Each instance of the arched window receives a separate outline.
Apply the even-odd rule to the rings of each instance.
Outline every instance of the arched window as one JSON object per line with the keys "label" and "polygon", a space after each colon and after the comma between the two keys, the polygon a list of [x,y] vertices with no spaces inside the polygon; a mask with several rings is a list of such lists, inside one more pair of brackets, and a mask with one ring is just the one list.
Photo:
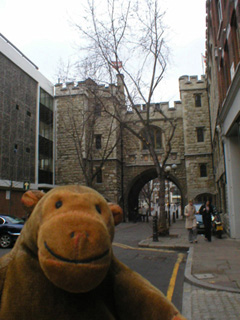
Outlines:
{"label": "arched window", "polygon": [[162,134],[161,129],[157,127],[152,126],[149,128],[149,132],[150,138],[148,141],[148,137],[147,130],[145,127],[141,132],[141,136],[147,141],[142,143],[142,148],[143,150],[147,150],[148,148],[147,143],[149,142],[153,144],[154,148],[154,149],[158,149],[162,148]]}

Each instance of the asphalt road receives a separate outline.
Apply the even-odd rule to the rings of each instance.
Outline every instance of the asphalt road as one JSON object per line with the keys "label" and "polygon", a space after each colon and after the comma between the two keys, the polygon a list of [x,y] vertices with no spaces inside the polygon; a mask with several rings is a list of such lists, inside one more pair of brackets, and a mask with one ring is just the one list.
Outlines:
{"label": "asphalt road", "polygon": [[4,255],[5,254],[6,254],[12,250],[10,249],[1,249],[0,247],[0,257]]}
{"label": "asphalt road", "polygon": [[152,235],[152,223],[138,222],[140,223],[123,223],[116,227],[113,250],[116,257],[122,262],[143,276],[166,295],[169,288],[170,281],[173,277],[173,273],[174,267],[177,262],[179,255],[184,257],[179,266],[171,300],[177,308],[181,311],[182,307],[182,299],[186,253],[181,253],[177,251],[165,250],[153,250],[146,248],[139,248],[138,243],[142,240],[147,238]]}
{"label": "asphalt road", "polygon": [[[152,223],[139,222],[137,223],[123,223],[116,227],[113,248],[115,256],[122,262],[143,276],[166,295],[169,288],[170,281],[173,277],[173,271],[179,256],[179,255],[183,254],[183,259],[179,266],[176,279],[174,283],[172,298],[171,299],[175,306],[181,311],[182,307],[182,299],[185,263],[186,257],[186,253],[181,253],[177,251],[152,249],[138,247],[138,243],[142,240],[147,238],[152,235]],[[10,251],[10,249],[0,249],[0,257]]]}

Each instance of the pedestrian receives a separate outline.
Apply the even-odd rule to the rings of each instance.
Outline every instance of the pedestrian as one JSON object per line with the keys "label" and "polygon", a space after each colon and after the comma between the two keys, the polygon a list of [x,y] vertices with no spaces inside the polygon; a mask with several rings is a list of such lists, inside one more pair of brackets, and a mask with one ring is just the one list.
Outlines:
{"label": "pedestrian", "polygon": [[212,220],[213,208],[209,200],[207,200],[205,204],[204,204],[200,207],[199,212],[202,216],[203,218],[203,222],[205,229],[205,240],[211,242],[211,238]]}
{"label": "pedestrian", "polygon": [[146,214],[147,214],[147,210],[144,205],[142,208],[142,221],[145,222]]}
{"label": "pedestrian", "polygon": [[191,243],[197,243],[197,225],[196,218],[195,213],[196,215],[196,209],[194,205],[193,204],[193,200],[190,199],[188,204],[186,207],[185,205],[184,214],[186,218],[185,226],[187,230],[188,229],[189,232],[188,236],[190,244]]}

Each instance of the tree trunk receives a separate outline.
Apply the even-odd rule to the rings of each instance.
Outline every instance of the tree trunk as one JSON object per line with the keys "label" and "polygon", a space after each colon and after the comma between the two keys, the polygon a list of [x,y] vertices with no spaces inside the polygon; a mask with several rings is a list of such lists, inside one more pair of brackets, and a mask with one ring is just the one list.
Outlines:
{"label": "tree trunk", "polygon": [[165,210],[165,179],[164,172],[161,171],[158,177],[160,183],[159,194],[159,198],[160,214],[158,222],[158,231],[159,235],[163,235],[162,236],[170,234],[169,233],[169,229],[167,223],[166,215]]}

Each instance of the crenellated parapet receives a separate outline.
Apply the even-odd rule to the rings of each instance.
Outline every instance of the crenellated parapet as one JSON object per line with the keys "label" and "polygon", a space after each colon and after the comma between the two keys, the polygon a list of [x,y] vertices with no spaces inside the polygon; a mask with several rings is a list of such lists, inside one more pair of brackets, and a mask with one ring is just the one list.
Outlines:
{"label": "crenellated parapet", "polygon": [[108,97],[117,95],[117,94],[119,90],[119,86],[114,84],[111,84],[107,86],[103,85],[99,85],[94,81],[89,78],[84,81],[74,81],[63,83],[57,83],[55,86],[55,96],[66,96],[70,95],[72,96],[81,95],[85,95],[89,97],[93,95],[99,95]]}
{"label": "crenellated parapet", "polygon": [[200,79],[198,76],[194,75],[192,76],[184,75],[179,78],[179,87],[180,91],[185,90],[191,90],[202,89],[206,89],[206,86],[207,84],[205,75],[201,75]]}
{"label": "crenellated parapet", "polygon": [[[174,101],[173,104],[168,102],[164,102],[152,103],[150,106],[150,111],[151,119],[156,119],[163,118],[162,114],[163,114],[167,117],[172,118],[178,118],[182,117],[182,103],[179,99],[178,101]],[[129,119],[133,120],[134,118],[139,119],[139,115],[138,117],[137,112],[134,108],[130,107],[129,107],[127,111],[128,120]],[[144,118],[144,113],[146,114],[147,112],[147,108],[145,104],[137,104],[139,105],[135,105],[135,107],[142,115]]]}

